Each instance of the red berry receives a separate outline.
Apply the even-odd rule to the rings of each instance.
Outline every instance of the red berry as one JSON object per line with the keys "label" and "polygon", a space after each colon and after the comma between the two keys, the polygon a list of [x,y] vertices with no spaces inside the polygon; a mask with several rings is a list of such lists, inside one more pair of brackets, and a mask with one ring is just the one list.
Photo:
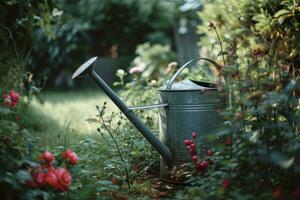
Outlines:
{"label": "red berry", "polygon": [[192,132],[192,138],[195,139],[196,137],[196,132]]}
{"label": "red berry", "polygon": [[230,187],[230,183],[229,179],[224,179],[223,184],[224,189],[226,189]]}
{"label": "red berry", "polygon": [[198,160],[197,156],[195,155],[193,156],[192,157],[192,161],[195,162]]}
{"label": "red berry", "polygon": [[199,171],[202,171],[208,168],[208,162],[206,161],[200,161],[202,162],[198,163],[197,168]]}
{"label": "red berry", "polygon": [[184,144],[186,145],[190,145],[194,142],[191,140],[186,140],[188,139],[184,140]]}
{"label": "red berry", "polygon": [[213,155],[213,151],[210,149],[208,150],[207,151],[207,156],[211,157]]}
{"label": "red berry", "polygon": [[225,142],[225,145],[229,145],[227,146],[232,145],[232,140],[230,136],[228,136]]}
{"label": "red berry", "polygon": [[192,156],[196,155],[196,151],[192,149],[189,149],[188,151],[190,154]]}
{"label": "red berry", "polygon": [[194,143],[193,143],[190,145],[190,149],[195,150],[196,147]]}

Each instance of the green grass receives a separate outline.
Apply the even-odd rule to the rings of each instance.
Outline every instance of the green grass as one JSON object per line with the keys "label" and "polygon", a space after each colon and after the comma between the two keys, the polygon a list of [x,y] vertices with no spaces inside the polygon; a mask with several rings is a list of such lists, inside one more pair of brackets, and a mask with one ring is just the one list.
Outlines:
{"label": "green grass", "polygon": [[24,119],[30,128],[34,135],[40,137],[40,143],[43,145],[51,145],[56,144],[59,138],[59,134],[63,139],[66,134],[69,142],[76,141],[86,135],[92,135],[96,133],[97,124],[92,124],[87,122],[86,119],[93,117],[97,114],[96,105],[102,106],[105,101],[108,101],[107,112],[118,111],[117,107],[111,102],[109,98],[98,90],[99,91],[80,91],[64,92],[60,91],[58,92],[54,91],[41,93],[38,97],[34,97],[30,102],[29,108],[26,111]]}

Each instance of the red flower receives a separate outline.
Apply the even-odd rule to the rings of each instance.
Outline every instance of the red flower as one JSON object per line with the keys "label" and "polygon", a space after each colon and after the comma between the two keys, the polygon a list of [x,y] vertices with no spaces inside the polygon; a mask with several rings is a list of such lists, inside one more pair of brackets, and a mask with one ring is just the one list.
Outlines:
{"label": "red flower", "polygon": [[16,107],[19,101],[20,97],[19,93],[18,93],[13,90],[12,90],[8,93],[10,94],[3,93],[2,96],[4,101],[4,105],[10,107]]}
{"label": "red flower", "polygon": [[55,159],[54,155],[51,153],[47,151],[45,151],[45,152],[41,154],[40,159],[44,161],[47,165],[50,165]]}
{"label": "red flower", "polygon": [[77,157],[76,153],[69,149],[66,150],[66,151],[62,153],[62,158],[65,159],[65,160],[70,162],[70,164],[75,165],[76,165],[78,161],[78,157]]}
{"label": "red flower", "polygon": [[59,190],[64,192],[67,191],[71,183],[72,179],[72,177],[70,173],[64,168],[57,168],[54,172],[57,178],[57,183],[55,187]]}
{"label": "red flower", "polygon": [[45,174],[44,179],[45,184],[49,184],[48,185],[53,187],[56,188],[57,188],[57,186],[58,182],[57,177],[55,173],[55,171],[49,171]]}
{"label": "red flower", "polygon": [[224,179],[223,182],[223,188],[226,189],[230,187],[230,183],[229,179]]}

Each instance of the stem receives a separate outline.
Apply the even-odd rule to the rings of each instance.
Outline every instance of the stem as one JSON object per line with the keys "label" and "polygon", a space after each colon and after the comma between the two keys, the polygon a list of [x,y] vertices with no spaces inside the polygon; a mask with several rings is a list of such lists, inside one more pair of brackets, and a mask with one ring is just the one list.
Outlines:
{"label": "stem", "polygon": [[[123,164],[125,163],[125,160],[124,160],[118,144],[116,140],[113,135],[109,129],[106,125],[104,119],[102,115],[100,115],[100,117],[102,121],[102,123],[105,129],[109,134],[113,140],[117,148],[118,153],[120,158],[123,163]],[[125,165],[124,164],[123,167],[126,175],[126,181],[129,189],[131,188],[130,183],[129,174],[127,169]]]}
{"label": "stem", "polygon": [[221,53],[223,61],[224,66],[226,66],[226,63],[225,58],[223,53],[224,51],[223,52],[223,47],[221,39],[219,34],[217,30],[216,31],[216,27],[213,27],[213,29],[216,34],[217,38],[219,42],[220,50],[221,48]]}

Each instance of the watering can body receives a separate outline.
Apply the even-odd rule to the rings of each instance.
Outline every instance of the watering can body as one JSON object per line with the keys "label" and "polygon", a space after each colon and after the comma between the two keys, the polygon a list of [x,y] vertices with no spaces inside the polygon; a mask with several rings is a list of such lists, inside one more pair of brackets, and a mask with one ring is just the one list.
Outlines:
{"label": "watering can body", "polygon": [[[160,132],[159,135],[160,139],[165,145],[169,147],[172,154],[172,161],[171,168],[176,166],[177,167],[184,163],[191,162],[191,158],[183,142],[186,139],[191,139],[192,132],[196,132],[198,136],[197,144],[205,143],[203,139],[205,135],[210,134],[216,129],[220,120],[217,110],[221,104],[221,97],[220,93],[215,85],[202,82],[198,82],[189,80],[184,80],[174,84],[169,88],[163,88],[159,90],[159,102],[169,105],[159,110],[159,128]],[[168,165],[163,161],[161,161],[160,168],[160,175],[164,180],[169,180],[171,176],[170,172],[172,171]]]}
{"label": "watering can body", "polygon": [[[163,180],[175,182],[171,177],[171,172],[174,167],[177,167],[184,163],[190,162],[191,160],[183,140],[191,138],[191,133],[196,132],[200,137],[196,137],[201,140],[201,136],[211,133],[216,129],[220,120],[218,115],[217,110],[222,104],[222,99],[217,87],[216,84],[186,80],[174,83],[174,81],[181,71],[191,63],[199,59],[190,60],[191,61],[182,66],[167,84],[167,85],[158,90],[158,100],[159,104],[152,106],[143,106],[138,108],[148,108],[159,107],[159,140],[152,134],[151,130],[148,129],[132,111],[136,108],[129,107],[123,103],[119,97],[114,93],[94,71],[90,69],[87,73],[93,78],[103,91],[107,94],[126,116],[153,146],[161,156],[160,169],[160,175]],[[94,61],[91,59],[84,64],[74,73],[73,78],[84,72]],[[214,61],[208,60],[215,65],[218,65]]]}

